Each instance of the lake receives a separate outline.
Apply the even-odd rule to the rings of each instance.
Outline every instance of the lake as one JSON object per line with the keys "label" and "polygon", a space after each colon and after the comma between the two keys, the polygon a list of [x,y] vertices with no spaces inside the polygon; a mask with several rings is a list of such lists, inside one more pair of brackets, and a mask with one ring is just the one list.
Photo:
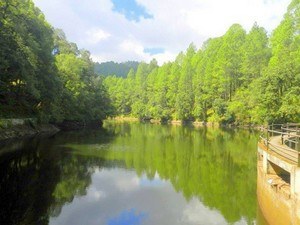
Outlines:
{"label": "lake", "polygon": [[62,132],[50,137],[38,137],[2,144],[0,152],[0,224],[36,225],[181,225],[257,224],[262,225],[266,224],[257,205],[256,189],[257,133],[244,130],[239,130],[212,128],[198,128],[186,126],[177,126],[131,123],[114,124],[105,122],[103,130],[88,130],[69,132]]}

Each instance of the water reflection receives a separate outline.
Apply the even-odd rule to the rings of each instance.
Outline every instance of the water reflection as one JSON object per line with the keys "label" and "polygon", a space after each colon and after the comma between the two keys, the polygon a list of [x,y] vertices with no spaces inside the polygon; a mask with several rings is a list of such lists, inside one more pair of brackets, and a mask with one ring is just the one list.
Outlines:
{"label": "water reflection", "polygon": [[[54,137],[34,138],[23,140],[17,143],[9,143],[0,150],[0,224],[10,225],[19,224],[42,224],[49,224],[49,215],[59,215],[62,206],[68,202],[72,202],[75,195],[81,195],[85,193],[85,189],[90,185],[92,170],[89,165],[97,165],[101,166],[103,160],[80,157],[68,154],[64,148],[60,146],[66,142],[75,143],[81,140],[75,133],[74,137],[71,133],[66,133]],[[106,140],[103,136],[103,132],[94,134],[95,140],[104,142]],[[80,137],[86,140],[83,136],[90,136],[85,133],[81,133]],[[17,150],[15,146],[21,147]],[[13,149],[13,151],[8,150]]]}
{"label": "water reflection", "polygon": [[162,181],[157,175],[153,181],[149,181],[146,176],[138,177],[135,172],[122,169],[104,169],[95,171],[92,177],[92,183],[85,196],[75,198],[71,204],[64,206],[60,216],[50,219],[50,225],[63,224],[75,224],[73,225],[87,224],[93,225],[100,224],[120,224],[124,225],[141,224],[145,225],[162,224],[169,225],[184,224],[188,225],[203,224],[227,224],[221,213],[206,206],[196,198],[192,198],[188,203],[183,196],[175,191],[171,183],[167,181]]}
{"label": "water reflection", "polygon": [[[91,146],[79,145],[68,146],[78,154],[87,155],[104,158],[108,160],[114,160],[125,161],[126,169],[134,169],[139,176],[146,174],[148,179],[153,179],[157,172],[161,178],[170,181],[176,191],[181,192],[188,201],[195,197],[199,199],[208,207],[220,211],[228,223],[233,223],[242,220],[246,220],[248,224],[253,221],[256,215],[256,156],[255,152],[256,146],[256,136],[246,131],[226,131],[218,129],[194,129],[187,127],[178,127],[147,125],[142,126],[137,124],[133,125],[124,125],[108,127],[118,134],[113,143],[107,147],[106,151],[99,151]],[[128,150],[120,150],[124,146]]]}
{"label": "water reflection", "polygon": [[246,131],[228,131],[217,129],[211,129],[152,125],[128,124],[117,125],[107,124],[105,131],[93,131],[62,133],[50,138],[32,139],[22,145],[22,150],[3,154],[0,161],[0,224],[106,224],[110,225],[125,224],[251,224],[256,220],[257,211],[256,202],[256,135]]}

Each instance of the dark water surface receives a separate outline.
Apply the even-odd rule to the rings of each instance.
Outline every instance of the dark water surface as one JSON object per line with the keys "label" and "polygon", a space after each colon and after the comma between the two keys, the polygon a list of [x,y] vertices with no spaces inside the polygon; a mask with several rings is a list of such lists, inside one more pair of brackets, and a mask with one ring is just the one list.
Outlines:
{"label": "dark water surface", "polygon": [[185,225],[214,224],[264,224],[257,206],[256,193],[256,156],[257,134],[243,130],[227,130],[208,128],[198,128],[175,126],[166,126],[146,124],[106,124],[105,129],[75,132],[59,133],[52,137],[35,138],[0,146],[0,225],[16,224],[21,225],[139,225],[172,225],[181,224]]}

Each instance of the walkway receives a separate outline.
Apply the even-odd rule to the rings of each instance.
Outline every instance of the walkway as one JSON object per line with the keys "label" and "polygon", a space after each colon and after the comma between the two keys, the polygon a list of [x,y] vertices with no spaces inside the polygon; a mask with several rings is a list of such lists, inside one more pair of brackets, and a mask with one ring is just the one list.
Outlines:
{"label": "walkway", "polygon": [[300,167],[299,144],[300,133],[299,124],[289,124],[285,125],[272,125],[267,128],[268,129],[263,129],[266,135],[265,137],[261,135],[261,140],[263,144],[267,147],[267,150],[278,156],[282,159],[294,165],[296,165]]}
{"label": "walkway", "polygon": [[299,157],[299,152],[291,148],[284,144],[282,144],[282,138],[280,134],[279,136],[275,136],[270,138],[269,145],[270,150],[274,152],[280,156],[285,158],[286,159],[291,163],[298,165]]}

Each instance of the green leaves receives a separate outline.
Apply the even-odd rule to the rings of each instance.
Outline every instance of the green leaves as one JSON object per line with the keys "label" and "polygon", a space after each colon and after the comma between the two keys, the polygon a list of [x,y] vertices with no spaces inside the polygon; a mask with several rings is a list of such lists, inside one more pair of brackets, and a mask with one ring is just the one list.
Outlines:
{"label": "green leaves", "polygon": [[[60,121],[66,119],[86,120],[103,119],[111,109],[107,94],[102,84],[102,80],[94,75],[93,63],[90,59],[90,55],[88,51],[84,50],[78,50],[76,44],[68,42],[62,30],[55,30],[48,24],[40,10],[36,8],[31,0],[5,0],[0,2],[1,11],[0,16],[0,94],[1,116],[35,116],[40,118],[43,122],[52,121]],[[55,60],[52,53],[56,54]]]}
{"label": "green leaves", "polygon": [[54,32],[55,40],[61,40],[55,44],[59,51],[55,58],[55,62],[58,70],[58,75],[64,86],[62,99],[60,103],[61,112],[63,118],[70,120],[87,121],[104,119],[112,110],[109,99],[103,84],[102,79],[94,74],[93,62],[91,61],[89,52],[85,50],[78,50],[76,45],[68,42],[65,38],[65,36],[62,31]]}
{"label": "green leaves", "polygon": [[271,38],[272,54],[268,67],[264,74],[263,79],[265,82],[265,93],[262,93],[264,104],[263,106],[267,108],[270,112],[269,121],[274,122],[299,121],[299,105],[300,101],[299,88],[300,84],[299,75],[300,71],[299,64],[299,51],[300,47],[299,38],[299,21],[300,5],[299,1],[292,1],[284,18],[280,24],[274,31]]}
{"label": "green leaves", "polygon": [[[119,99],[115,103],[116,109],[121,109],[122,99],[128,99],[129,105],[126,112],[140,118],[192,120],[242,124],[284,121],[299,121],[299,89],[300,59],[299,4],[294,1],[283,21],[274,31],[270,41],[264,28],[260,27],[255,23],[248,34],[239,24],[233,24],[223,36],[206,41],[198,51],[192,43],[185,53],[181,52],[173,63],[169,63],[157,68],[148,70],[152,66],[141,63],[135,75],[132,70],[130,74],[126,79],[120,79],[119,82],[124,83],[128,82],[128,86],[122,85],[115,86],[114,81],[107,77],[109,92],[114,99]],[[116,112],[123,114],[120,110]]]}
{"label": "green leaves", "polygon": [[[35,8],[33,2],[23,0],[19,1],[7,0],[1,3],[5,9],[0,16],[0,22],[1,26],[0,33],[0,59],[1,89],[0,95],[3,100],[2,103],[6,107],[15,107],[17,110],[11,114],[38,112],[36,107],[41,101],[45,107],[50,102],[54,100],[47,92],[51,89],[51,82],[48,82],[52,75],[53,58],[51,54],[53,44],[51,27],[46,22],[39,9]],[[60,86],[58,84],[53,86]]]}
{"label": "green leaves", "polygon": [[0,92],[1,116],[23,115],[34,115],[47,120],[57,121],[65,119],[84,120],[103,119],[109,114],[131,115],[143,119],[155,119],[162,120],[171,119],[207,121],[226,123],[251,123],[299,121],[300,83],[300,5],[299,0],[292,1],[283,20],[273,32],[269,40],[264,28],[260,27],[255,23],[248,34],[240,24],[233,24],[223,36],[207,40],[199,50],[192,43],[185,52],[179,53],[175,61],[159,67],[155,58],[149,64],[141,62],[135,71],[131,69],[126,78],[106,77],[103,85],[102,78],[94,75],[94,64],[90,58],[90,53],[85,50],[79,50],[76,44],[68,42],[62,30],[54,29],[48,24],[40,10],[36,8],[31,0],[2,0],[0,4],[1,9],[0,16]]}

